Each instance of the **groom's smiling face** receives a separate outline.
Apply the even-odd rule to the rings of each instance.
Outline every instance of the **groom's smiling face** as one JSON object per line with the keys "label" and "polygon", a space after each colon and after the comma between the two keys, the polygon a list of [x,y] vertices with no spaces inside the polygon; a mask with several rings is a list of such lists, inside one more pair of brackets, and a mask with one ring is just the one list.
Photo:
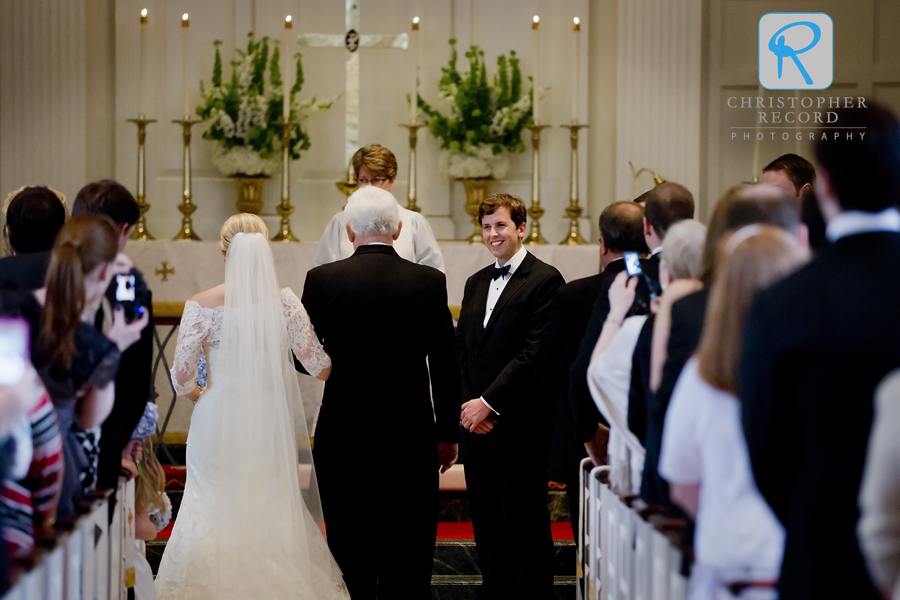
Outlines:
{"label": "groom's smiling face", "polygon": [[502,267],[521,247],[521,241],[524,237],[527,224],[523,223],[516,227],[508,209],[504,207],[500,207],[491,214],[485,214],[482,219],[482,232],[484,243]]}

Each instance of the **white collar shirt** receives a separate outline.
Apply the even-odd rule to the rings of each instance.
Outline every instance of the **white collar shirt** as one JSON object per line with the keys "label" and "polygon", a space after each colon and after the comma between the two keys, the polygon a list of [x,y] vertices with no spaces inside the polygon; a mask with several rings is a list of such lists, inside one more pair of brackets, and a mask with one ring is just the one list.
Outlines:
{"label": "white collar shirt", "polygon": [[862,211],[844,211],[829,221],[826,228],[826,236],[831,242],[835,242],[844,237],[865,233],[876,232],[900,232],[900,212],[893,207],[877,213],[870,213]]}
{"label": "white collar shirt", "polygon": [[[483,322],[483,326],[486,327],[493,311],[499,299],[509,280],[523,261],[527,254],[527,250],[523,247],[513,255],[507,263],[511,267],[507,274],[496,279],[491,280],[486,303],[486,308]],[[495,261],[494,268],[500,268],[499,261]]]}
{"label": "white collar shirt", "polygon": [[662,245],[655,247],[650,253],[650,256],[654,256],[662,252],[663,249]]}

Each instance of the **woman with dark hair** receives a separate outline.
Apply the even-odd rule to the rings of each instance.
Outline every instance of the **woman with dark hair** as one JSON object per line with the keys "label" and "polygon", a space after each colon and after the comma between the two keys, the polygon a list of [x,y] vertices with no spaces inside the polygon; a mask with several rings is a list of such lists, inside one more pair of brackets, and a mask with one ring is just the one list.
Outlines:
{"label": "woman with dark hair", "polygon": [[721,243],[700,345],[679,376],[665,419],[658,473],[669,482],[672,500],[697,520],[694,541],[695,564],[692,574],[690,598],[694,600],[727,597],[726,590],[739,597],[745,590],[755,598],[775,598],[784,545],[784,530],[758,490],[751,471],[747,446],[741,427],[741,410],[737,382],[745,317],[756,293],[790,274],[808,259],[808,251],[794,237],[778,227],[752,224],[737,231]]}
{"label": "woman with dark hair", "polygon": [[92,494],[96,481],[96,469],[100,426],[110,412],[114,399],[114,381],[121,353],[138,339],[147,322],[147,316],[128,324],[120,307],[115,313],[114,324],[107,337],[91,325],[82,322],[82,314],[88,306],[99,301],[116,272],[115,262],[118,250],[118,229],[109,217],[94,215],[79,215],[72,218],[58,234],[53,249],[45,287],[34,294],[43,307],[35,361],[56,410],[62,436],[65,470],[57,515],[64,518],[73,515],[81,499]]}

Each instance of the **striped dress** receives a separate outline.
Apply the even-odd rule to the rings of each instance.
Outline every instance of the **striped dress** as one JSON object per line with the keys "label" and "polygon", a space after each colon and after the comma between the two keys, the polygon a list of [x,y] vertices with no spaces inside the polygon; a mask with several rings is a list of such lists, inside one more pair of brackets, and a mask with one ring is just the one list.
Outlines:
{"label": "striped dress", "polygon": [[28,473],[25,478],[18,481],[4,480],[0,489],[0,529],[7,557],[22,558],[30,554],[34,546],[35,529],[52,522],[55,515],[55,498],[61,486],[62,452],[62,441],[56,416],[48,395],[44,394],[28,414],[32,432],[33,454]]}

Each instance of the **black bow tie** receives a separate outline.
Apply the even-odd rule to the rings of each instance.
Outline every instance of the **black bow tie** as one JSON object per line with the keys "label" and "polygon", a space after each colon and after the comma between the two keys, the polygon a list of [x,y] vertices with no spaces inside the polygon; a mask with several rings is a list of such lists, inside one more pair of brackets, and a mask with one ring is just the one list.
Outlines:
{"label": "black bow tie", "polygon": [[510,271],[511,265],[508,264],[504,266],[499,268],[495,267],[497,266],[491,268],[491,279],[494,280],[498,278],[501,278],[507,275]]}

